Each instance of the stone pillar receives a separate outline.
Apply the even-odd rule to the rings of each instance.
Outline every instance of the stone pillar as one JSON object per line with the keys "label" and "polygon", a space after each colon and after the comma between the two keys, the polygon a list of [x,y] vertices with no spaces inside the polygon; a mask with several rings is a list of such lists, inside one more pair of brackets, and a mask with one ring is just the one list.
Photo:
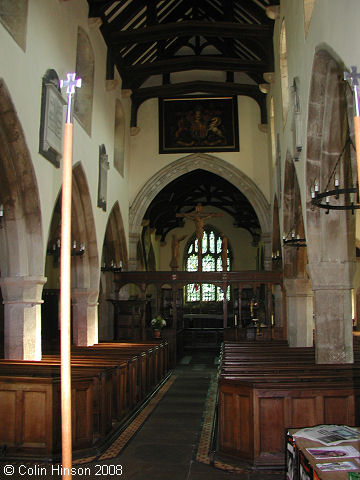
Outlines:
{"label": "stone pillar", "polygon": [[275,326],[280,327],[282,327],[284,323],[283,316],[283,295],[282,290],[280,285],[274,285],[274,293],[273,291],[274,299],[274,313],[273,311],[274,318],[274,322]]}
{"label": "stone pillar", "polygon": [[353,362],[352,310],[352,297],[351,293],[352,281],[356,266],[355,262],[319,262],[309,264],[307,268],[311,279],[314,292],[315,331],[316,363],[327,363],[340,364]]}
{"label": "stone pillar", "polygon": [[285,279],[284,284],[286,293],[287,309],[287,334],[289,345],[292,347],[304,347],[313,345],[313,292],[309,280],[302,278],[296,278],[294,279]]}
{"label": "stone pillar", "polygon": [[20,277],[6,277],[0,278],[0,284],[2,292],[4,307],[4,353],[6,359],[23,360],[41,360],[41,314],[42,294],[43,286],[46,282],[46,277],[18,276]]}
{"label": "stone pillar", "polygon": [[98,291],[89,289],[71,289],[72,311],[73,335],[73,343],[78,346],[91,346],[98,342]]}
{"label": "stone pillar", "polygon": [[271,234],[267,232],[263,232],[261,237],[263,241],[264,247],[264,270],[267,271],[271,271],[272,269],[272,247]]}
{"label": "stone pillar", "polygon": [[129,251],[128,266],[128,270],[131,271],[136,271],[137,267],[137,249],[139,241],[140,235],[139,233],[130,233],[129,236]]}

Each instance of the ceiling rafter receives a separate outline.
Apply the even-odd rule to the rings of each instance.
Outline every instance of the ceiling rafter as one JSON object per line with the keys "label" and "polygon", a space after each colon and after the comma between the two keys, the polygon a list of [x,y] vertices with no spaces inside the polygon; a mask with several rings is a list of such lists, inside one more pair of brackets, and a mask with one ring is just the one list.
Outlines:
{"label": "ceiling rafter", "polygon": [[[257,100],[261,109],[262,122],[266,124],[266,109],[263,111],[263,102],[254,91],[248,89],[265,82],[262,74],[274,71],[272,38],[274,22],[266,14],[266,7],[279,4],[279,0],[194,0],[88,0],[90,17],[100,17],[102,21],[101,32],[108,48],[107,69],[107,79],[113,79],[115,67],[121,76],[123,89],[131,89],[133,102],[131,125],[136,126],[136,114],[139,103],[152,92],[156,96],[161,96],[162,90],[169,93],[177,91],[177,95],[189,93],[189,86],[187,82],[181,82],[180,77],[172,74],[178,72],[192,72],[192,77],[196,71],[224,71],[222,87],[218,79],[205,85],[199,74],[198,89],[191,92],[200,91],[205,86],[204,93],[218,92],[215,94],[231,95],[241,91],[235,79],[242,82],[242,94],[248,94]],[[181,55],[193,36],[196,43],[192,46],[194,55]],[[158,86],[151,91],[145,86],[145,82]],[[209,52],[218,52],[215,56]],[[245,75],[236,76],[237,72]]]}

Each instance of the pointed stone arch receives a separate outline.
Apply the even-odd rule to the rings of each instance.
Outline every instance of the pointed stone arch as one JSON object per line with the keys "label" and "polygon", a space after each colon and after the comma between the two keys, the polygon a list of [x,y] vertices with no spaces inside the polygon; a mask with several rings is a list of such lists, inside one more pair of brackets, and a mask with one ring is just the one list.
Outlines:
{"label": "pointed stone arch", "polygon": [[[306,270],[307,264],[307,247],[302,247],[298,248],[290,245],[283,247],[283,257],[284,283],[286,292],[287,308],[287,317],[286,321],[287,331],[287,337],[290,345],[295,347],[312,346],[313,340],[313,294],[310,281]],[[288,151],[285,163],[284,187],[283,210],[283,222],[284,234],[288,239],[293,232],[301,238],[305,238],[305,234],[300,189],[296,171],[293,160]]]}
{"label": "pointed stone arch", "polygon": [[[305,238],[305,233],[301,197],[299,184],[294,164],[291,156],[288,152],[285,163],[284,184],[283,207],[283,221],[284,235],[288,238],[292,231],[301,238]],[[303,247],[299,248],[285,247],[283,256],[284,274],[286,278],[307,278],[306,266],[307,264],[307,248]]]}
{"label": "pointed stone arch", "polygon": [[77,242],[85,244],[85,254],[81,257],[74,257],[71,265],[72,273],[72,285],[71,294],[73,309],[73,335],[74,343],[78,345],[92,345],[98,342],[98,300],[100,267],[96,236],[96,232],[89,189],[84,170],[80,162],[73,169],[72,200],[72,236]]}
{"label": "pointed stone arch", "polygon": [[[320,192],[326,189],[330,174],[341,152],[348,133],[348,126],[353,139],[352,104],[352,96],[343,81],[343,63],[330,48],[324,45],[315,52],[310,88],[307,130],[306,191],[307,208],[306,213],[306,222],[309,263],[308,270],[314,292],[314,302],[316,359],[317,363],[351,363],[353,359],[352,322],[352,297],[351,292],[355,267],[355,217],[349,212],[330,210],[327,215],[324,210],[312,206],[310,192],[315,179],[320,183]],[[340,185],[353,186],[346,183],[348,177],[340,170],[339,175]],[[352,168],[352,177],[356,179],[356,168]]]}
{"label": "pointed stone arch", "polygon": [[0,282],[4,304],[5,330],[5,357],[16,359],[41,359],[41,314],[40,309],[42,289],[45,282],[43,253],[44,249],[41,220],[40,200],[35,173],[29,151],[27,147],[23,131],[8,90],[4,81],[0,78],[0,166],[1,170],[0,181],[0,202],[4,207],[4,215],[0,232],[0,269],[1,275]]}
{"label": "pointed stone arch", "polygon": [[89,136],[91,135],[92,117],[92,110],[94,90],[95,55],[89,38],[86,32],[80,27],[78,27],[76,66],[76,73],[82,80],[81,88],[76,89],[74,105],[74,114]]}
{"label": "pointed stone arch", "polygon": [[[122,269],[128,270],[128,258],[126,240],[124,226],[118,201],[116,202],[111,211],[107,223],[103,245],[101,262],[102,266],[110,266],[112,261],[118,267],[122,261]],[[110,271],[103,271],[100,278],[99,303],[99,340],[114,340],[114,312],[113,305],[108,299],[118,299],[118,286],[114,288],[113,273]]]}
{"label": "pointed stone arch", "polygon": [[206,170],[215,174],[227,180],[246,196],[253,207],[258,217],[260,223],[265,250],[265,269],[271,268],[271,221],[270,206],[264,195],[255,183],[246,174],[227,162],[215,156],[206,154],[192,154],[174,161],[157,172],[146,184],[136,197],[130,208],[129,222],[130,232],[129,258],[131,262],[130,268],[134,269],[136,254],[136,249],[142,227],[141,224],[145,213],[148,207],[157,194],[169,183],[179,177],[193,170],[200,169]]}

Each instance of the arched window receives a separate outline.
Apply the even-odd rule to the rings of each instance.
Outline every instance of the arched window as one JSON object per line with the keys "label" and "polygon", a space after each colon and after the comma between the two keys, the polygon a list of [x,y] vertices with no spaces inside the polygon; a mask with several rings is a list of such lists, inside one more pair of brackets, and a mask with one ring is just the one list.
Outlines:
{"label": "arched window", "polygon": [[[226,270],[230,272],[231,262],[231,255],[228,245],[226,248],[227,254],[223,255],[224,238],[217,230],[206,224],[204,231],[202,245],[202,271],[223,271],[223,258],[226,258],[227,265]],[[188,284],[185,289],[185,302],[197,302],[202,301],[209,302],[222,301],[224,296],[222,289],[212,284]],[[198,271],[198,242],[195,233],[187,245],[185,252],[185,271]],[[226,296],[230,301],[230,287],[228,287]]]}

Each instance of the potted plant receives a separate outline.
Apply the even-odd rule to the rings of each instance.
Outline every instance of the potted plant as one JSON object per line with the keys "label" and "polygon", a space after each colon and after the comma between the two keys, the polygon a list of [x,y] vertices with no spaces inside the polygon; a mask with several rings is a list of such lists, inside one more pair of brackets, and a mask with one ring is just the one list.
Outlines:
{"label": "potted plant", "polygon": [[160,331],[165,325],[166,327],[166,322],[164,318],[160,315],[157,315],[156,317],[151,320],[151,325],[154,330],[154,336],[156,337],[160,337]]}

